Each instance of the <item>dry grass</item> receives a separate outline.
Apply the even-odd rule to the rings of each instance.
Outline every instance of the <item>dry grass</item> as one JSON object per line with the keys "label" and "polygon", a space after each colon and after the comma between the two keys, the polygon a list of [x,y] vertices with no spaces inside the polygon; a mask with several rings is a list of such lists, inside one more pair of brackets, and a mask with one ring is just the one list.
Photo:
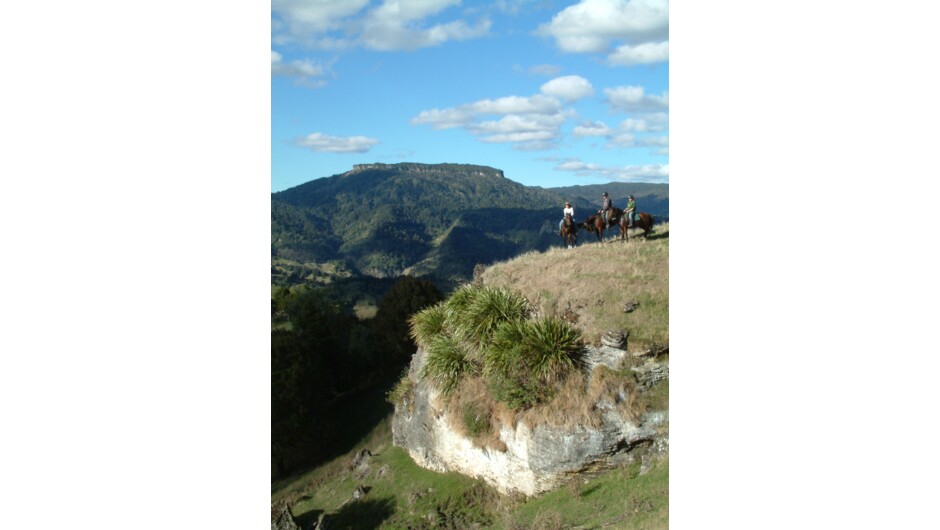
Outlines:
{"label": "dry grass", "polygon": [[[586,342],[598,344],[602,334],[608,330],[623,330],[629,333],[628,350],[640,351],[654,342],[668,343],[668,301],[669,297],[668,224],[657,225],[651,239],[632,238],[626,242],[612,241],[584,243],[573,249],[554,248],[544,252],[532,252],[492,265],[480,274],[479,281],[486,286],[511,288],[518,291],[529,300],[538,313],[544,316],[556,316],[574,323],[581,331]],[[639,306],[633,313],[623,313],[623,305],[629,301],[639,301]]]}
{"label": "dry grass", "polygon": [[568,427],[581,426],[596,428],[602,425],[602,416],[598,409],[598,403],[603,403],[627,418],[634,421],[638,420],[646,410],[632,375],[614,371],[602,366],[595,369],[591,375],[580,372],[571,375],[559,386],[553,399],[546,403],[537,405],[521,413],[518,418],[530,426],[543,424]]}
{"label": "dry grass", "polygon": [[[487,388],[485,380],[479,376],[472,376],[463,378],[455,392],[442,401],[443,409],[448,423],[454,431],[472,440],[475,446],[488,448],[503,452],[507,450],[505,443],[500,439],[499,430],[502,425],[512,426],[515,422],[515,413],[504,404],[496,401]],[[473,424],[467,419],[468,414],[474,416],[478,422],[486,424],[486,428],[481,431],[473,432]]]}

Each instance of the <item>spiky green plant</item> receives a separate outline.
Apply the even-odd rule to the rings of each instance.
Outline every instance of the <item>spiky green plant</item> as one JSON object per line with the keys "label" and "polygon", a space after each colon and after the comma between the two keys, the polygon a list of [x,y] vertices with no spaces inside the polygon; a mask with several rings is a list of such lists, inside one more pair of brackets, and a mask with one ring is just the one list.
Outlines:
{"label": "spiky green plant", "polygon": [[524,353],[524,347],[528,325],[526,321],[520,320],[512,320],[500,323],[494,332],[491,341],[482,351],[483,369],[484,375],[507,374],[523,365]]}
{"label": "spiky green plant", "polygon": [[530,366],[534,375],[541,380],[545,382],[556,379],[565,373],[579,366],[583,359],[583,351],[580,331],[564,321],[556,318],[547,317],[527,323],[524,341],[526,364]]}
{"label": "spiky green plant", "polygon": [[413,405],[414,382],[408,377],[407,370],[392,389],[386,395],[386,401],[396,406],[402,404],[408,405],[409,411]]}
{"label": "spiky green plant", "polygon": [[410,335],[420,347],[427,349],[435,337],[446,333],[446,310],[444,301],[432,306],[426,308],[416,313],[409,319]]}
{"label": "spiky green plant", "polygon": [[500,324],[506,322],[526,320],[530,312],[530,307],[525,298],[513,291],[503,288],[496,288],[478,287],[478,292],[465,309],[465,318],[461,320],[460,325],[473,348],[478,352],[483,350]]}
{"label": "spiky green plant", "polygon": [[448,396],[456,388],[464,374],[473,371],[473,366],[467,355],[465,348],[455,339],[448,335],[439,335],[432,340],[427,349],[427,359],[421,373],[421,378],[430,378],[436,385],[444,396]]}

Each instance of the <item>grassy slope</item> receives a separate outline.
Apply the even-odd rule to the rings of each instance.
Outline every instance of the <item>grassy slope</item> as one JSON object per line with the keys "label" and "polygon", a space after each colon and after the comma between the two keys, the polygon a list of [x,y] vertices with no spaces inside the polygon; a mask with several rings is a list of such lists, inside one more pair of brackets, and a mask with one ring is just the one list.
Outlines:
{"label": "grassy slope", "polygon": [[[577,249],[571,250],[558,247],[545,252],[527,253],[512,260],[491,266],[480,277],[484,284],[512,288],[522,293],[545,315],[564,316],[567,305],[578,316],[577,325],[582,331],[587,342],[597,344],[601,335],[608,330],[624,330],[629,333],[628,351],[644,350],[651,342],[668,343],[668,224],[656,226],[649,239],[633,238],[625,242],[609,239],[599,244],[591,233],[581,232]],[[631,313],[623,313],[622,308],[627,301],[639,301],[639,308]]]}
{"label": "grassy slope", "polygon": [[[453,473],[439,474],[417,467],[404,450],[391,445],[390,417],[384,419],[346,454],[301,476],[272,484],[272,501],[287,497],[298,520],[305,529],[324,511],[337,517],[332,528],[469,528],[516,529],[607,528],[668,528],[668,458],[655,463],[648,472],[640,476],[638,464],[606,471],[534,498],[506,498],[476,479]],[[485,284],[511,286],[533,300],[544,314],[562,314],[569,302],[588,341],[594,343],[605,329],[624,329],[630,333],[629,351],[636,351],[653,342],[668,342],[668,225],[657,226],[652,239],[584,244],[573,250],[554,249],[544,253],[531,253],[490,267],[480,277]],[[373,453],[370,475],[359,481],[348,469],[355,454],[364,447]],[[668,409],[668,380],[644,397],[648,410]],[[346,502],[359,484],[371,489],[361,501]],[[639,310],[626,315],[619,307],[627,300],[639,300]],[[374,475],[380,468],[385,470],[381,476]]]}

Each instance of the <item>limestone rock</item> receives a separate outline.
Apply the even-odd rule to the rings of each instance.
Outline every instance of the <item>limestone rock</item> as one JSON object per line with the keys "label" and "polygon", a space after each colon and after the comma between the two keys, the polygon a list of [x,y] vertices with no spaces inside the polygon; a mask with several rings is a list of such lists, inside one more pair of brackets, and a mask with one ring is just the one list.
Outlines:
{"label": "limestone rock", "polygon": [[272,505],[271,518],[272,530],[300,530],[300,529],[291,513],[287,501],[283,499]]}
{"label": "limestone rock", "polygon": [[651,360],[641,365],[632,368],[639,385],[645,389],[649,389],[660,381],[668,379],[669,368],[667,363],[657,363]]}
{"label": "limestone rock", "polygon": [[354,500],[358,500],[362,498],[366,493],[366,491],[360,484],[354,491],[352,495],[352,499]]}
{"label": "limestone rock", "polygon": [[584,360],[586,369],[590,371],[601,365],[607,366],[609,368],[615,370],[619,369],[627,352],[621,349],[608,346],[595,347],[593,346],[586,346]]}
{"label": "limestone rock", "polygon": [[600,340],[602,346],[607,346],[612,348],[623,349],[626,343],[627,335],[623,331],[611,330],[603,334]]}
{"label": "limestone rock", "polygon": [[[418,376],[428,356],[422,348],[412,358],[408,374],[414,384],[414,402],[411,408],[397,406],[392,421],[393,444],[407,450],[413,460],[420,466],[439,472],[453,471],[482,479],[503,493],[532,495],[552,489],[576,474],[588,469],[600,469],[615,465],[615,456],[644,441],[652,441],[657,435],[655,425],[642,422],[638,424],[613,409],[604,410],[600,427],[557,427],[545,425],[530,426],[519,420],[515,426],[501,426],[499,436],[507,450],[501,451],[474,446],[470,439],[456,433],[448,424],[444,414],[434,408],[437,390]],[[626,352],[604,346],[592,350],[596,365],[620,364]]]}
{"label": "limestone rock", "polygon": [[629,301],[624,303],[623,310],[625,313],[629,313],[634,311],[639,305],[639,301]]}

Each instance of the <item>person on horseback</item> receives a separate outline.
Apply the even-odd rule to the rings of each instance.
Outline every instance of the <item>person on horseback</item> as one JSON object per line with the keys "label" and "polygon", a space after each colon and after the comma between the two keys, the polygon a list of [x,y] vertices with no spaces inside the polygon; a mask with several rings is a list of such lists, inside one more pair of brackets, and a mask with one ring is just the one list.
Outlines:
{"label": "person on horseback", "polygon": [[605,228],[609,228],[609,216],[613,206],[612,202],[609,197],[607,192],[604,192],[602,197],[603,197],[602,209],[597,213],[602,214],[605,224]]}
{"label": "person on horseback", "polygon": [[633,194],[628,196],[626,208],[624,210],[624,215],[627,221],[627,227],[632,228],[634,224],[634,219],[636,212],[636,205]]}
{"label": "person on horseback", "polygon": [[561,232],[562,226],[565,220],[565,216],[570,215],[573,223],[574,221],[574,210],[569,201],[565,201],[565,207],[563,211],[563,217],[559,224],[559,232],[561,236]]}

